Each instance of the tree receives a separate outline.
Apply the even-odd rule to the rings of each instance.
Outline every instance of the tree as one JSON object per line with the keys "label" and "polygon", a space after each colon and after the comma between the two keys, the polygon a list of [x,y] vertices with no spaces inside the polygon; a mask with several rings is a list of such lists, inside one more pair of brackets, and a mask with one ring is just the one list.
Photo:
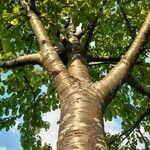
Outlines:
{"label": "tree", "polygon": [[[149,66],[149,45],[148,40],[150,32],[150,14],[148,11],[150,4],[149,0],[133,1],[93,1],[54,0],[50,1],[46,0],[30,2],[29,0],[23,0],[21,6],[19,1],[10,0],[6,1],[2,0],[0,11],[1,15],[0,20],[0,44],[1,56],[0,66],[2,75],[1,82],[0,93],[2,97],[0,101],[0,128],[8,130],[11,126],[15,125],[17,119],[20,118],[24,121],[18,125],[21,135],[21,141],[23,149],[39,149],[41,142],[35,138],[42,127],[49,129],[49,124],[43,121],[41,115],[51,110],[60,107],[61,113],[58,142],[57,143],[57,150],[84,149],[84,150],[103,149],[112,149],[121,148],[120,143],[127,139],[127,144],[121,149],[136,149],[137,141],[145,144],[147,150],[149,146],[149,140],[141,133],[141,128],[150,133],[149,123],[150,105],[150,94],[149,90],[150,82],[148,74],[150,69]],[[117,135],[104,134],[103,118],[110,120],[118,116],[122,118],[122,133]],[[75,28],[80,24],[82,31]],[[42,92],[44,87],[47,92]]]}

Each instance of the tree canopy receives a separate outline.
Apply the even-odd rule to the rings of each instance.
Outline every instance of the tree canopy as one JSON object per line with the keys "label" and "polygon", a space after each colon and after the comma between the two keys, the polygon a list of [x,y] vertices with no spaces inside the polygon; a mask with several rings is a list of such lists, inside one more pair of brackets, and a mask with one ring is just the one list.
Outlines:
{"label": "tree canopy", "polygon": [[[144,21],[150,8],[150,0],[112,0],[110,1],[104,0],[103,3],[98,0],[88,0],[84,1],[80,0],[34,0],[33,9],[38,15],[49,35],[53,44],[60,48],[59,55],[65,63],[63,47],[59,40],[58,33],[67,34],[67,25],[68,21],[71,18],[75,26],[80,30],[82,29],[83,33],[81,37],[81,42],[88,51],[87,52],[90,74],[94,82],[106,76],[111,69],[123,56],[130,46],[138,32]],[[40,65],[35,65],[37,61],[36,58],[32,64],[21,66],[18,62],[17,66],[2,68],[0,67],[1,76],[0,81],[0,129],[6,129],[7,131],[14,125],[19,118],[18,130],[20,130],[22,147],[30,146],[34,148],[38,148],[38,141],[35,135],[37,135],[42,127],[46,129],[50,127],[49,123],[42,120],[42,114],[59,108],[59,103],[52,78],[48,76],[46,70]],[[147,150],[150,144],[150,143],[147,137],[142,134],[141,129],[144,129],[144,131],[150,133],[150,51],[150,42],[142,47],[142,51],[139,58],[136,62],[125,83],[114,96],[113,100],[105,110],[105,121],[112,121],[112,119],[119,116],[122,120],[122,133],[115,135],[106,134],[107,136],[107,143],[113,150],[117,147],[120,149],[136,149],[137,143],[144,143]],[[36,38],[31,28],[25,11],[21,6],[19,0],[1,0],[0,5],[0,61],[8,60],[29,54],[34,55],[39,51],[39,46]],[[127,138],[127,144],[121,147],[120,145]]]}

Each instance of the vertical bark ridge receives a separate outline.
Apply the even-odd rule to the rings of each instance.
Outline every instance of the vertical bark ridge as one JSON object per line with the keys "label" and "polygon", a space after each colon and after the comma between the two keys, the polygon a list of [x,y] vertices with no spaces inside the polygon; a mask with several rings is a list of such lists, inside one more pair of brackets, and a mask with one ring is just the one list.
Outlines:
{"label": "vertical bark ridge", "polygon": [[86,83],[90,82],[90,80],[91,82],[90,77],[87,66],[84,64],[83,63],[80,59],[77,59],[73,61],[70,65],[68,69],[69,73],[80,81]]}
{"label": "vertical bark ridge", "polygon": [[128,76],[128,73],[132,68],[134,64],[140,53],[142,47],[147,41],[150,34],[150,11],[145,20],[145,21],[142,26],[138,34],[133,42],[131,46],[127,52],[122,58],[116,66],[111,70],[109,74],[100,81],[97,82],[93,84],[93,86],[97,91],[99,95],[100,95],[104,98],[103,103],[105,106],[108,105],[111,100],[108,96],[114,94],[118,87],[122,85],[124,83],[124,79]]}

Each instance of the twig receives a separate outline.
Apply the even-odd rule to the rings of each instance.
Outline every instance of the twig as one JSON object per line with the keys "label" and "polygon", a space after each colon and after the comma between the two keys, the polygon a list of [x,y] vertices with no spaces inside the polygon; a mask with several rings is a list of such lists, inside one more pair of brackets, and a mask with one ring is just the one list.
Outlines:
{"label": "twig", "polygon": [[129,74],[126,80],[126,81],[129,85],[135,89],[141,94],[147,96],[150,101],[150,91],[145,88],[142,83],[141,83],[137,80],[130,74],[130,76]]}
{"label": "twig", "polygon": [[124,136],[125,136],[117,145],[117,146],[121,144],[131,133],[134,129],[138,127],[142,120],[143,121],[144,120],[146,116],[150,115],[150,107],[148,107],[142,114],[129,129],[124,131],[114,139],[107,144],[110,145],[114,144],[117,140],[118,139]]}
{"label": "twig", "polygon": [[144,150],[149,150],[149,147],[147,142],[145,138],[140,130],[140,127],[137,128],[137,129],[145,145],[145,147],[146,149]]}
{"label": "twig", "polygon": [[132,39],[135,33],[134,31],[133,33],[132,27],[130,23],[124,10],[122,6],[121,5],[119,0],[116,0],[122,14],[126,23],[128,29],[130,34],[132,37]]}

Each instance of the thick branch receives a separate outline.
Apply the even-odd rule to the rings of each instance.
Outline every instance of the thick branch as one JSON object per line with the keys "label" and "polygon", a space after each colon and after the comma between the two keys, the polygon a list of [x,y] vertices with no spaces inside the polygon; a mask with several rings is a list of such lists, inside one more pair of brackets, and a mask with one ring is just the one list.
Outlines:
{"label": "thick branch", "polygon": [[32,11],[28,11],[28,15],[30,23],[39,43],[42,57],[42,63],[43,65],[51,76],[51,73],[54,78],[60,73],[63,72],[64,76],[68,76],[68,74],[65,66],[64,66],[57,53],[58,49],[59,48],[54,47],[50,40],[48,35],[42,23],[36,14]]}
{"label": "thick branch", "polygon": [[96,89],[100,97],[103,97],[103,101],[102,104],[106,106],[105,107],[111,102],[112,98],[110,98],[111,95],[115,93],[118,88],[119,87],[123,84],[125,79],[128,75],[128,73],[132,68],[136,61],[139,56],[141,49],[143,46],[147,41],[150,34],[150,11],[146,18],[144,23],[141,28],[137,36],[131,46],[127,52],[121,59],[117,64],[110,72],[107,76],[100,81],[97,82],[93,85]]}
{"label": "thick branch", "polygon": [[[143,95],[148,96],[146,97],[150,98],[150,91],[145,88],[142,83],[137,80],[136,80],[130,73],[126,79],[126,82],[132,87],[136,90]],[[91,66],[103,64],[116,64],[120,59],[120,57],[115,58],[113,57],[95,57],[89,56],[89,61],[93,61],[91,62],[89,62],[89,66]],[[150,66],[150,63],[145,63],[138,61],[137,61],[135,65],[145,65]]]}
{"label": "thick branch", "polygon": [[26,1],[22,0],[23,5],[27,12],[27,15],[29,19],[30,24],[35,35],[38,41],[40,48],[42,58],[42,62],[43,66],[47,69],[48,72],[54,76],[58,73],[65,70],[66,69],[59,57],[57,53],[58,48],[54,47],[53,46],[53,45],[49,38],[48,34],[45,29],[42,23],[39,18],[34,12],[29,2],[31,1]]}
{"label": "thick branch", "polygon": [[[132,87],[134,88],[140,93],[147,96],[149,99],[150,97],[150,92],[144,88],[144,86],[137,80],[130,75],[129,75],[127,79],[127,83]],[[117,2],[120,8],[122,14],[125,20],[127,27],[132,38],[133,39],[135,34],[135,30],[134,33],[131,25],[123,8],[121,5],[119,0],[117,0]],[[138,61],[137,63],[139,64]]]}
{"label": "thick branch", "polygon": [[[35,33],[36,36],[40,46],[40,49],[42,57],[42,63],[43,65],[51,76],[51,73],[53,77],[56,77],[60,72],[64,71],[64,72],[66,71],[66,67],[64,66],[57,53],[57,51],[59,51],[57,47],[53,47],[53,45],[50,40],[48,35],[42,23],[38,17],[33,11],[29,11],[28,14],[29,20],[34,33]],[[65,74],[66,76],[66,73]]]}
{"label": "thick branch", "polygon": [[20,56],[17,58],[11,60],[3,61],[5,60],[0,60],[0,68],[14,68],[27,65],[30,64],[41,64],[41,55],[38,53],[34,53],[36,54],[29,54],[24,56]]}
{"label": "thick branch", "polygon": [[142,120],[144,120],[145,117],[149,115],[150,115],[150,107],[146,109],[135,122],[134,124],[133,122],[133,124],[129,129],[124,131],[114,139],[107,144],[109,145],[113,145],[111,144],[116,143],[114,142],[118,140],[116,139],[119,139],[124,136],[125,136],[118,145],[124,141],[130,134],[133,130],[139,126]]}

